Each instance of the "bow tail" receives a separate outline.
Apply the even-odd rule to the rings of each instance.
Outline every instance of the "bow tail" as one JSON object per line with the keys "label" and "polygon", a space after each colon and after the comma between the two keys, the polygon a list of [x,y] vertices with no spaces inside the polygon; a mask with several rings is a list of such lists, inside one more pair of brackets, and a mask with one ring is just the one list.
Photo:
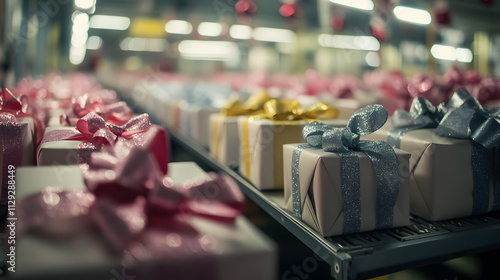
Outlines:
{"label": "bow tail", "polygon": [[365,152],[372,162],[375,174],[377,186],[376,213],[376,229],[390,228],[393,224],[394,214],[394,209],[399,193],[401,180],[399,162],[395,152],[391,146],[385,142],[377,141],[370,141],[368,142],[363,142],[359,144],[359,150]]}

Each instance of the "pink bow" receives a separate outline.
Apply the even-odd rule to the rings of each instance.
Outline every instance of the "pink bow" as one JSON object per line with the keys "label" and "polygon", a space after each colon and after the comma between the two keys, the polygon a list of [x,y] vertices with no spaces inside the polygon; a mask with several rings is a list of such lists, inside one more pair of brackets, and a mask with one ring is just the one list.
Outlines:
{"label": "pink bow", "polygon": [[73,100],[72,110],[66,115],[61,115],[61,124],[67,126],[74,126],[79,118],[81,118],[91,112],[95,112],[109,123],[116,125],[122,125],[131,119],[132,115],[132,110],[128,107],[126,103],[122,101],[109,104],[105,104],[101,101],[97,99],[90,98],[88,93]]}
{"label": "pink bow", "polygon": [[[28,117],[32,118],[35,126],[35,148],[41,143],[43,135],[43,131],[45,130],[45,126],[42,120],[42,116],[38,114],[33,115],[30,111],[30,108],[28,102],[28,97],[24,95],[19,95],[17,98],[9,89],[3,89],[0,93],[0,112],[10,113],[17,118]],[[18,139],[19,141],[22,139]]]}
{"label": "pink bow", "polygon": [[98,150],[106,146],[116,146],[119,142],[121,146],[131,148],[134,146],[141,146],[148,147],[151,152],[155,157],[160,168],[164,175],[167,171],[168,153],[167,147],[168,141],[168,137],[165,129],[152,124],[149,118],[148,114],[141,114],[131,119],[123,125],[119,126],[107,123],[104,119],[95,112],[91,112],[76,122],[76,130],[56,130],[45,133],[42,143],[55,141],[70,140],[83,141],[79,148],[79,163],[88,163],[90,159],[90,152]]}
{"label": "pink bow", "polygon": [[[63,190],[48,188],[39,193],[22,199],[18,205],[19,228],[21,232],[37,229],[50,229],[51,225],[61,226],[76,219],[89,218],[91,223],[97,225],[103,235],[123,257],[124,263],[139,269],[149,265],[152,261],[159,260],[162,266],[169,265],[172,260],[200,258],[212,264],[202,273],[213,273],[213,250],[215,245],[210,238],[199,233],[191,224],[192,219],[197,216],[220,222],[234,222],[244,209],[244,197],[235,182],[227,175],[209,174],[209,179],[202,179],[195,183],[175,186],[169,178],[162,175],[151,154],[141,147],[135,147],[126,153],[118,152],[107,146],[102,152],[93,153],[90,165],[82,165],[85,180],[89,191],[73,190]],[[169,266],[175,271],[180,268]],[[212,241],[211,247],[206,245]]]}

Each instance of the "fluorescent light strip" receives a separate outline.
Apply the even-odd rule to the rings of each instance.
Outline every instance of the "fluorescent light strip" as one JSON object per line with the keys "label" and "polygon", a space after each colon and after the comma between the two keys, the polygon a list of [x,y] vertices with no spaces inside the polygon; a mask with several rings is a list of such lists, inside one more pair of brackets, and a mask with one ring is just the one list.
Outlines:
{"label": "fluorescent light strip", "polygon": [[456,48],[452,46],[441,45],[439,44],[434,44],[431,48],[430,52],[434,58],[444,60],[465,62],[468,63],[472,62],[473,58],[473,55],[471,50],[467,48]]}
{"label": "fluorescent light strip", "polygon": [[167,44],[166,39],[152,38],[139,38],[127,37],[121,41],[120,45],[120,49],[126,51],[141,51],[158,52],[162,52],[166,50]]}
{"label": "fluorescent light strip", "polygon": [[199,25],[197,30],[199,34],[203,36],[216,37],[222,34],[222,26],[220,23],[210,22],[201,22]]}
{"label": "fluorescent light strip", "polygon": [[188,40],[184,40],[179,43],[178,49],[182,57],[186,59],[201,60],[224,61],[229,61],[233,60],[239,56],[240,52],[238,47],[236,43],[232,42],[224,41],[210,41]]}
{"label": "fluorescent light strip", "polygon": [[290,30],[286,29],[269,28],[263,27],[259,27],[254,29],[253,33],[253,37],[255,40],[271,42],[290,43],[294,42],[296,38],[296,36],[294,32]]}
{"label": "fluorescent light strip", "polygon": [[93,8],[94,6],[94,0],[75,0],[74,3],[76,7],[83,10],[87,10]]}
{"label": "fluorescent light strip", "polygon": [[90,28],[99,29],[121,30],[125,30],[129,28],[130,24],[130,19],[127,17],[116,16],[102,15],[93,15],[90,19]]}
{"label": "fluorescent light strip", "polygon": [[473,58],[473,55],[471,50],[466,48],[456,48],[457,61],[469,63],[472,62]]}
{"label": "fluorescent light strip", "polygon": [[85,57],[86,52],[86,48],[84,47],[77,47],[71,46],[70,49],[70,53],[69,58],[70,62],[74,65],[78,65],[82,63]]}
{"label": "fluorescent light strip", "polygon": [[346,6],[363,10],[373,10],[374,6],[374,5],[373,1],[369,0],[330,0],[330,2]]}
{"label": "fluorescent light strip", "polygon": [[427,25],[431,23],[431,17],[430,13],[424,10],[402,6],[396,6],[393,11],[394,15],[400,20],[412,23],[424,25]]}
{"label": "fluorescent light strip", "polygon": [[189,22],[181,20],[171,20],[166,23],[165,27],[165,31],[168,33],[175,34],[179,34],[186,35],[191,33],[193,29],[192,25]]}
{"label": "fluorescent light strip", "polygon": [[380,66],[380,56],[375,52],[368,52],[365,57],[365,60],[368,65],[372,67],[376,67]]}
{"label": "fluorescent light strip", "polygon": [[96,50],[100,48],[101,48],[102,44],[102,38],[98,36],[90,36],[87,41],[86,46],[87,49],[90,50]]}
{"label": "fluorescent light strip", "polygon": [[243,39],[243,40],[247,39],[251,39],[252,35],[252,29],[250,26],[244,25],[232,25],[229,30],[229,33],[232,38],[237,39]]}
{"label": "fluorescent light strip", "polygon": [[380,43],[375,37],[371,36],[359,36],[343,35],[339,35],[321,34],[318,38],[318,42],[320,46],[327,47],[344,49],[361,50],[372,51],[376,51],[380,49]]}

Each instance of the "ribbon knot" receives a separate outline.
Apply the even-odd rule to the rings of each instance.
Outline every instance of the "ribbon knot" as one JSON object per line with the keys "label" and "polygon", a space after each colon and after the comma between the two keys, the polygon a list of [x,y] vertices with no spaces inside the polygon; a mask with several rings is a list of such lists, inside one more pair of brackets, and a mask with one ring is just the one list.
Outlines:
{"label": "ribbon knot", "polygon": [[250,116],[253,119],[260,119],[283,120],[310,120],[324,118],[334,118],[338,117],[339,110],[323,102],[319,102],[313,105],[309,109],[304,109],[300,107],[300,103],[296,101],[292,101],[272,99],[264,103],[263,108],[263,112],[259,114]]}
{"label": "ribbon knot", "polygon": [[255,114],[262,113],[263,109],[265,103],[272,98],[264,91],[257,94],[252,96],[243,104],[238,100],[235,100],[230,102],[224,106],[221,110],[221,114],[225,116],[236,116],[251,115]]}
{"label": "ribbon knot", "polygon": [[88,94],[73,99],[73,103],[72,110],[66,114],[61,115],[60,120],[61,124],[67,126],[72,126],[76,125],[77,120],[92,112],[94,112],[105,119],[107,123],[118,125],[122,125],[131,119],[133,113],[126,103],[122,101],[106,104],[99,100],[90,98]]}
{"label": "ribbon knot", "polygon": [[116,141],[118,137],[123,137],[127,138],[132,136],[135,134],[146,131],[151,126],[151,122],[147,114],[142,114],[131,119],[123,125],[119,126],[107,123],[101,116],[94,112],[90,112],[78,121],[75,128],[82,134],[73,136],[72,139],[81,141],[82,135],[85,140],[96,139],[101,139],[105,141],[104,144],[113,145]]}
{"label": "ribbon knot", "polygon": [[464,139],[471,139],[488,149],[500,146],[500,118],[499,109],[490,111],[483,108],[477,99],[471,96],[464,88],[460,88],[455,92],[447,105],[440,104],[439,108],[443,113],[443,117],[437,128],[437,133],[443,136]]}
{"label": "ribbon knot", "polygon": [[314,120],[303,128],[303,136],[307,143],[315,147],[321,147],[328,152],[344,152],[357,149],[360,142],[360,136],[371,134],[381,128],[387,120],[388,114],[384,107],[380,105],[374,104],[362,108],[356,111],[351,117],[346,128],[334,128]]}
{"label": "ribbon knot", "polygon": [[434,106],[426,98],[420,97],[414,98],[410,108],[409,112],[403,109],[396,110],[393,115],[391,119],[392,123],[395,128],[429,128],[436,127],[440,118],[438,116],[438,112]]}

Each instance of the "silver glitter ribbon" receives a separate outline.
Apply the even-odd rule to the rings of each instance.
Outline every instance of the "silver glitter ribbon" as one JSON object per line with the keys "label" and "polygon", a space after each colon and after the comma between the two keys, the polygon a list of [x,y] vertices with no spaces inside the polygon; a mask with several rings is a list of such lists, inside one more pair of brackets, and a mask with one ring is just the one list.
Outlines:
{"label": "silver glitter ribbon", "polygon": [[400,148],[401,140],[404,135],[409,132],[414,130],[426,128],[435,128],[438,124],[438,114],[435,107],[426,99],[421,97],[416,97],[413,101],[409,112],[405,110],[401,109],[395,111],[391,119],[394,128],[388,132],[388,142],[392,147]]}
{"label": "silver glitter ribbon", "polygon": [[[454,93],[450,101],[447,105],[440,105],[440,110],[445,113],[437,128],[437,133],[442,136],[463,139],[471,139],[471,146],[472,150],[471,163],[473,174],[474,189],[473,190],[473,204],[472,215],[486,213],[488,209],[489,199],[490,169],[489,152],[500,147],[500,109],[489,111],[483,108],[476,98],[472,97],[465,89],[461,88]],[[494,202],[496,202],[498,207],[500,192],[500,178],[499,174],[495,173],[494,193],[495,197]],[[498,161],[498,153],[495,153],[495,161]]]}
{"label": "silver glitter ribbon", "polygon": [[370,105],[360,109],[353,114],[346,128],[334,128],[316,121],[304,126],[303,135],[308,145],[300,145],[295,149],[292,158],[292,179],[293,213],[299,220],[301,216],[300,183],[299,178],[299,158],[302,151],[309,147],[319,147],[328,152],[334,152],[339,154],[341,161],[342,198],[344,219],[343,230],[344,234],[359,232],[361,223],[361,200],[359,160],[354,151],[365,152],[372,162],[377,183],[376,224],[375,228],[379,229],[391,227],[393,223],[393,209],[399,193],[400,184],[399,163],[395,152],[388,143],[380,141],[360,141],[360,136],[370,134],[381,128],[387,120],[388,114],[384,107],[380,105]]}
{"label": "silver glitter ribbon", "polygon": [[[495,211],[499,211],[500,209],[500,176],[496,174],[496,176],[494,184],[494,198],[492,210]],[[495,149],[494,162],[494,170],[500,170],[500,147],[496,147]]]}

